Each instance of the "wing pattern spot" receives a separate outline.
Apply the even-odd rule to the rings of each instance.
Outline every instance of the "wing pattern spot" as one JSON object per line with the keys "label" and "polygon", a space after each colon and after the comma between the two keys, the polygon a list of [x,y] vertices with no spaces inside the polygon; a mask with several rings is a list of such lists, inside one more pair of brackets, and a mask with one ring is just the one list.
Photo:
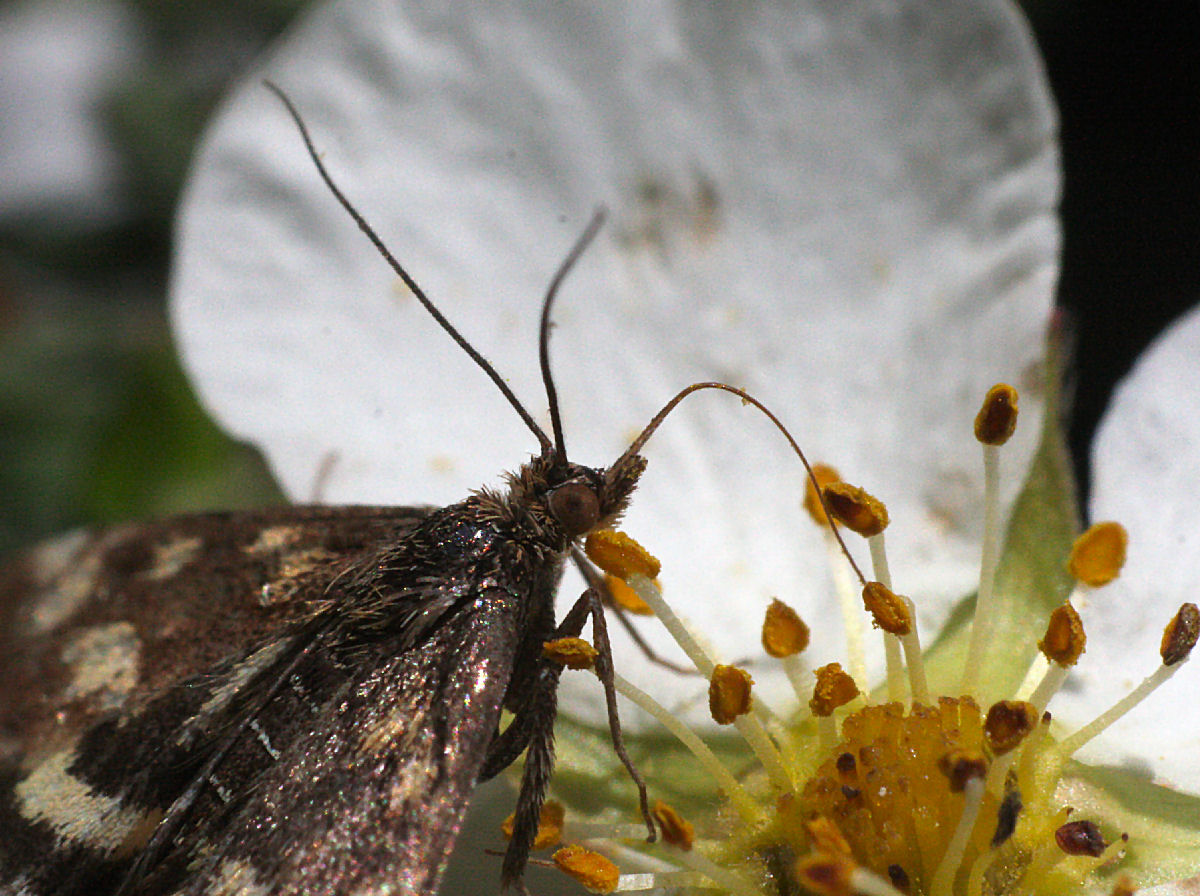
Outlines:
{"label": "wing pattern spot", "polygon": [[112,852],[122,845],[130,833],[144,820],[147,813],[139,809],[125,806],[120,798],[100,793],[71,774],[69,770],[76,759],[76,752],[72,749],[55,752],[45,760],[13,789],[22,815],[30,821],[39,821],[50,825],[66,845],[83,845],[102,852]]}

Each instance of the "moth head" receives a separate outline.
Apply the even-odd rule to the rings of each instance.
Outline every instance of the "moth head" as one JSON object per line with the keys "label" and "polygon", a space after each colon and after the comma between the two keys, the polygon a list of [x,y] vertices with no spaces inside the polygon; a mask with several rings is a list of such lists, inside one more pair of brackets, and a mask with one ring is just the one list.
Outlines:
{"label": "moth head", "polygon": [[596,526],[600,518],[600,495],[592,485],[577,479],[573,479],[550,491],[547,496],[547,505],[551,514],[562,527],[568,536],[573,539],[588,533]]}
{"label": "moth head", "polygon": [[583,536],[595,529],[613,526],[625,509],[645,465],[642,457],[634,456],[607,470],[591,468],[569,463],[556,463],[552,455],[544,456],[528,464],[514,485],[539,493],[547,513],[572,540]]}

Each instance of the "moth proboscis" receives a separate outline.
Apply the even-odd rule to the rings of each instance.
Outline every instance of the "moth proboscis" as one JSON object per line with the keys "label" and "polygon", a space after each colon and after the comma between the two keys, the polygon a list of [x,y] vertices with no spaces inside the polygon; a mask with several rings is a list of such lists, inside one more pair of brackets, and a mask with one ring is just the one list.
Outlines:
{"label": "moth proboscis", "polygon": [[[553,766],[553,726],[560,666],[542,657],[542,642],[580,633],[590,617],[616,748],[636,784],[651,840],[655,836],[643,783],[622,749],[601,599],[595,580],[558,623],[553,602],[564,564],[580,537],[619,519],[646,465],[638,451],[668,413],[688,394],[708,387],[733,392],[777,420],[756,399],[725,383],[696,383],[674,396],[613,465],[601,470],[568,462],[548,354],[551,309],[560,283],[601,226],[598,212],[554,275],[543,302],[538,352],[553,426],[548,437],[493,368],[443,316],[331,179],[296,108],[270,83],[294,120],[323,182],[432,316],[492,380],[539,442],[541,452],[509,477],[506,491],[484,490],[448,507],[294,507],[235,514],[212,513],[70,536],[31,551],[0,573],[0,726],[0,893],[79,895],[436,893],[472,790],[525,754],[513,835],[502,861],[502,883],[524,892],[523,875]],[[498,728],[503,707],[514,715],[503,731]]]}

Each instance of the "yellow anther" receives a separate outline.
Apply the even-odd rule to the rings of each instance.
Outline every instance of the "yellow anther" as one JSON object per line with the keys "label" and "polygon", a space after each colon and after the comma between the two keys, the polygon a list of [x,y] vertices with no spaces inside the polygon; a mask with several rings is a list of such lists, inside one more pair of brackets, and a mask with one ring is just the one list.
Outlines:
{"label": "yellow anther", "polygon": [[597,650],[586,640],[576,637],[565,637],[543,642],[543,656],[570,669],[576,670],[591,669],[598,654]]}
{"label": "yellow anther", "polygon": [[651,814],[658,825],[664,841],[668,844],[686,851],[691,850],[694,842],[694,826],[680,815],[675,809],[658,799],[651,809]]}
{"label": "yellow anther", "polygon": [[630,613],[637,615],[653,615],[653,611],[632,588],[621,579],[614,575],[605,573],[605,582],[610,595],[617,606]]}
{"label": "yellow anther", "polygon": [[1165,666],[1174,665],[1187,659],[1200,636],[1200,610],[1195,603],[1184,603],[1165,629],[1160,648],[1160,654]]}
{"label": "yellow anther", "polygon": [[798,859],[793,868],[796,879],[805,888],[823,896],[849,896],[854,893],[853,878],[857,866],[851,858],[843,855],[817,853]]}
{"label": "yellow anther", "polygon": [[962,791],[970,780],[985,778],[988,766],[985,757],[979,753],[967,750],[954,750],[941,757],[938,761],[938,768],[946,776],[949,781],[950,790],[957,793]]}
{"label": "yellow anther", "polygon": [[712,717],[719,725],[731,724],[737,718],[749,712],[751,707],[751,689],[753,681],[749,673],[737,667],[728,665],[718,665],[714,668],[709,687],[709,704]]}
{"label": "yellow anther", "polygon": [[797,654],[806,649],[810,639],[810,630],[794,609],[775,598],[769,606],[765,615],[762,630],[762,645],[767,654],[775,658],[780,658]]}
{"label": "yellow anther", "polygon": [[1123,526],[1115,522],[1101,522],[1094,525],[1076,538],[1071,550],[1068,569],[1073,578],[1089,586],[1098,587],[1106,584],[1116,578],[1125,562],[1128,536]]}
{"label": "yellow anther", "polygon": [[834,821],[824,816],[819,816],[804,823],[805,828],[811,839],[816,852],[831,855],[852,856],[851,847]]}
{"label": "yellow anther", "polygon": [[850,702],[859,694],[859,689],[851,676],[845,672],[838,663],[831,663],[816,670],[817,683],[815,687],[813,696],[809,703],[810,708],[815,715],[822,717],[830,716],[838,708]]}
{"label": "yellow anther", "polygon": [[983,444],[998,446],[1007,442],[1015,430],[1018,413],[1018,396],[1014,387],[1001,383],[990,388],[975,419],[974,428],[976,439]]}
{"label": "yellow anther", "polygon": [[618,867],[605,857],[577,845],[571,845],[558,850],[553,854],[552,859],[556,867],[574,879],[591,893],[606,894],[615,891],[620,875]]}
{"label": "yellow anther", "polygon": [[912,618],[907,602],[880,582],[867,582],[862,591],[862,596],[866,609],[872,615],[875,626],[893,635],[902,636],[909,634],[912,629]]}
{"label": "yellow anther", "polygon": [[[803,506],[818,526],[829,527],[829,520],[816,488],[811,478],[806,481],[806,488]],[[817,484],[822,490],[830,484],[841,481],[841,477],[838,471],[832,466],[818,463],[813,465],[812,472]]]}
{"label": "yellow anther", "polygon": [[633,539],[624,533],[614,530],[596,530],[587,537],[585,544],[585,551],[590,560],[604,571],[625,580],[636,573],[651,579],[657,578],[661,569],[661,563]]}
{"label": "yellow anther", "polygon": [[[547,848],[557,844],[560,840],[564,823],[565,813],[563,806],[555,800],[546,800],[541,809],[537,831],[533,845],[533,849],[538,850]],[[502,824],[501,829],[506,839],[512,839],[515,822],[515,814],[509,816]]]}
{"label": "yellow anther", "polygon": [[1043,639],[1037,645],[1047,659],[1063,667],[1073,666],[1085,650],[1086,638],[1081,619],[1069,602],[1057,607],[1052,613]]}
{"label": "yellow anther", "polygon": [[1002,755],[1017,747],[1039,722],[1039,713],[1034,705],[1025,701],[1002,700],[992,705],[985,718],[984,733],[988,744],[994,755]]}
{"label": "yellow anther", "polygon": [[884,504],[861,488],[839,481],[830,484],[823,489],[823,495],[830,512],[838,522],[860,535],[867,537],[878,535],[886,528],[889,522],[888,514]]}

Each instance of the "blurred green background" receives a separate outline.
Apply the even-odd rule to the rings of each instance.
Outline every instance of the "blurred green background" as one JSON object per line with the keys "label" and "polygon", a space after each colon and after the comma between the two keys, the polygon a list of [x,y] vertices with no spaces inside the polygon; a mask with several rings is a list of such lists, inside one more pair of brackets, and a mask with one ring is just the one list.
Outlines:
{"label": "blurred green background", "polygon": [[[165,323],[164,303],[173,210],[196,138],[223,89],[305,4],[299,0],[128,1],[117,5],[120,23],[105,62],[113,73],[101,99],[117,196],[102,210],[64,206],[62,195],[13,196],[0,169],[0,555],[68,527],[210,507],[250,506],[282,500],[256,452],[226,439],[199,409],[176,360]],[[1195,41],[1200,35],[1200,3],[1186,8],[1084,0],[1027,2],[1061,111],[1065,170],[1065,256],[1059,300],[1075,335],[1074,410],[1070,436],[1077,467],[1086,478],[1087,444],[1112,386],[1154,334],[1200,296],[1200,145],[1193,134],[1200,110],[1200,68],[1195,61]],[[20,32],[40,11],[52,18],[72,5],[53,0],[0,1],[0,78],[27,71],[23,61],[54,51]],[[13,86],[0,84],[0,159],[8,159],[4,144],[38,109],[13,102]]]}

